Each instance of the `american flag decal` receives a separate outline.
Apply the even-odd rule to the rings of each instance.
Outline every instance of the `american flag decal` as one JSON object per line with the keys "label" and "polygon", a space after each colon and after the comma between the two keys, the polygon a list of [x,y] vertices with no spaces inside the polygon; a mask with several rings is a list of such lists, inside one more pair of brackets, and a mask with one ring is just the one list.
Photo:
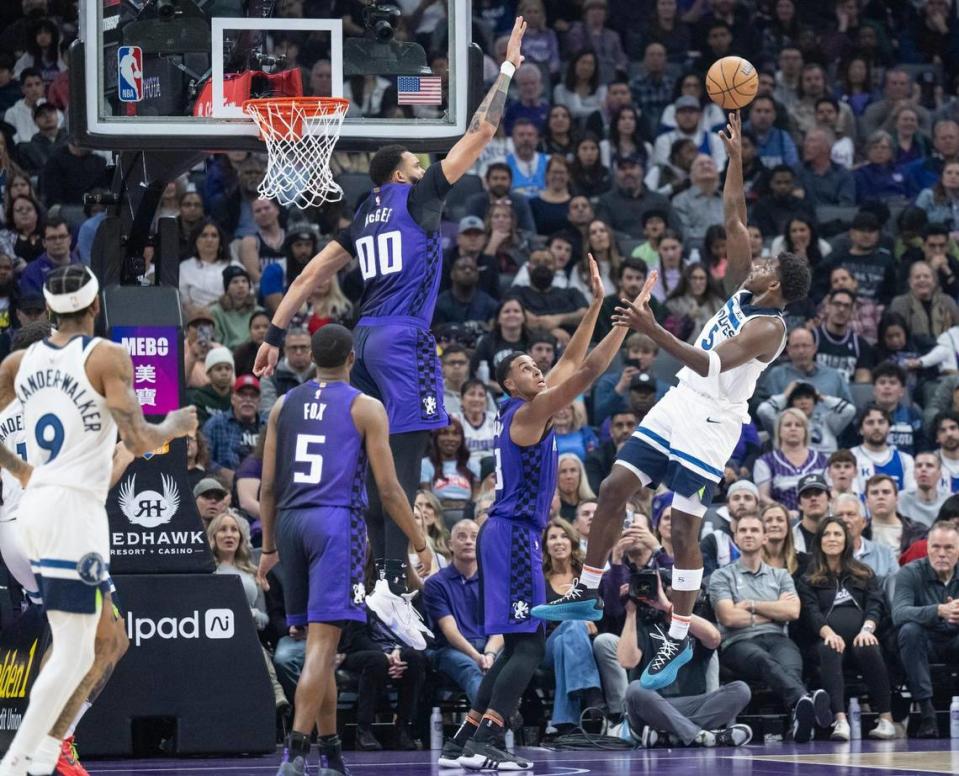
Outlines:
{"label": "american flag decal", "polygon": [[440,105],[442,100],[441,83],[441,76],[398,76],[397,81],[398,105],[407,105],[423,104],[428,105]]}

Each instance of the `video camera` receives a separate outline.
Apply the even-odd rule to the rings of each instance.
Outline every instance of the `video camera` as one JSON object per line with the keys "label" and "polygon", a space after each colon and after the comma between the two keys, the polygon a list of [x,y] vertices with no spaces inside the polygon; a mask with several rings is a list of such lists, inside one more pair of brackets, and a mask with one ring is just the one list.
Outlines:
{"label": "video camera", "polygon": [[667,569],[643,568],[632,570],[630,574],[628,596],[635,604],[648,606],[650,602],[657,600],[659,580],[661,579],[664,588],[671,584],[671,571]]}

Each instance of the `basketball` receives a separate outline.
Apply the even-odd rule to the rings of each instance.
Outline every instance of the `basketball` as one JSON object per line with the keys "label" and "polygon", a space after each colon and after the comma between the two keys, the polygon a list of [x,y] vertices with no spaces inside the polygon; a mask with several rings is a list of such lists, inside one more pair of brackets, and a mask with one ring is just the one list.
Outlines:
{"label": "basketball", "polygon": [[758,74],[754,66],[746,59],[735,56],[729,56],[718,60],[711,65],[706,76],[706,90],[711,100],[726,110],[741,109],[748,105],[756,95],[758,87]]}

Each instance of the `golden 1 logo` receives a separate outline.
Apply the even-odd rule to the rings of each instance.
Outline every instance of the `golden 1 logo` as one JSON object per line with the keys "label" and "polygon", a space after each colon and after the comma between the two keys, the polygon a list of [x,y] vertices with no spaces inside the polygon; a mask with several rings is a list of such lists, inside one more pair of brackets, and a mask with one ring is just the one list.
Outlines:
{"label": "golden 1 logo", "polygon": [[28,652],[24,653],[19,649],[9,649],[4,653],[0,667],[0,699],[25,698],[27,693],[27,686],[38,647],[39,639],[35,639]]}

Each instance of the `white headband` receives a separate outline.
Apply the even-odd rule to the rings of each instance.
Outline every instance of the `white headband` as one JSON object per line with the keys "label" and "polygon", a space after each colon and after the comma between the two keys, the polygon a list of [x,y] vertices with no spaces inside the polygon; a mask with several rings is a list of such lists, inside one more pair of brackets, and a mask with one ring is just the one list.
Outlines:
{"label": "white headband", "polygon": [[62,314],[77,312],[91,306],[99,291],[99,285],[96,277],[89,269],[85,268],[90,280],[76,291],[60,294],[54,294],[44,286],[43,292],[47,305],[53,312]]}

